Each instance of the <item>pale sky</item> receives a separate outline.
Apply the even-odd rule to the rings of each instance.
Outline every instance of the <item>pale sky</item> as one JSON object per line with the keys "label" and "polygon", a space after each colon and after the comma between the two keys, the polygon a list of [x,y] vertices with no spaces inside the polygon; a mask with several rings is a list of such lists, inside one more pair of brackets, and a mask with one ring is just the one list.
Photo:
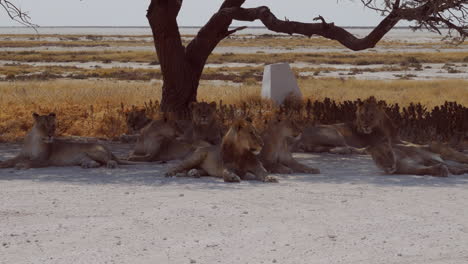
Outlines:
{"label": "pale sky", "polygon": [[[150,0],[21,0],[11,0],[25,11],[29,11],[32,21],[40,26],[148,26],[145,14]],[[282,19],[286,17],[291,20],[306,22],[311,22],[314,17],[321,15],[329,21],[341,26],[375,26],[383,19],[380,15],[373,11],[364,9],[359,0],[247,0],[243,7],[253,7],[267,5],[277,17]],[[179,26],[202,26],[220,6],[223,0],[184,0],[183,8],[178,18]],[[0,10],[0,26],[18,26],[18,24],[10,21],[2,10]],[[233,25],[249,25],[260,26],[260,23],[237,22]]]}

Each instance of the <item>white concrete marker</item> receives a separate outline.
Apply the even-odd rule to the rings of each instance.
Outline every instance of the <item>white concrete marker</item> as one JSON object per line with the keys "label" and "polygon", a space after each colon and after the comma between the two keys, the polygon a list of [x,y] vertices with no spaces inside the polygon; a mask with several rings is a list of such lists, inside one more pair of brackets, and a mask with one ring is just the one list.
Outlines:
{"label": "white concrete marker", "polygon": [[261,94],[262,98],[270,99],[279,104],[282,104],[286,97],[291,94],[300,98],[302,98],[302,94],[298,86],[297,81],[294,74],[291,69],[290,65],[287,63],[279,63],[265,66],[263,78],[262,90]]}

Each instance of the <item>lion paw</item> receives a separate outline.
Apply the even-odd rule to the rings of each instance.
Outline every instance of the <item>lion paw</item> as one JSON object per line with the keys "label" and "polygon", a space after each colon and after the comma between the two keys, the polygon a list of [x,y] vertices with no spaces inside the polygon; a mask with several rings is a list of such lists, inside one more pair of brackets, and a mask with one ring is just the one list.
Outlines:
{"label": "lion paw", "polygon": [[110,161],[108,161],[107,164],[107,168],[112,169],[114,169],[118,167],[118,163],[116,161],[112,160]]}
{"label": "lion paw", "polygon": [[264,180],[264,182],[274,183],[278,183],[279,182],[277,178],[272,176],[266,176]]}
{"label": "lion paw", "polygon": [[225,182],[241,182],[241,178],[237,175],[233,173],[225,173],[224,177],[223,178]]}
{"label": "lion paw", "polygon": [[201,177],[200,173],[197,169],[193,169],[191,170],[187,173],[188,177],[196,178],[200,178]]}
{"label": "lion paw", "polygon": [[100,167],[100,164],[97,162],[93,160],[94,161],[86,161],[81,163],[81,166],[83,169],[96,168]]}
{"label": "lion paw", "polygon": [[30,166],[26,163],[20,162],[22,163],[18,163],[15,165],[15,169],[18,170],[25,170],[30,168]]}
{"label": "lion paw", "polygon": [[173,171],[169,171],[165,173],[164,176],[167,177],[175,177],[177,173]]}

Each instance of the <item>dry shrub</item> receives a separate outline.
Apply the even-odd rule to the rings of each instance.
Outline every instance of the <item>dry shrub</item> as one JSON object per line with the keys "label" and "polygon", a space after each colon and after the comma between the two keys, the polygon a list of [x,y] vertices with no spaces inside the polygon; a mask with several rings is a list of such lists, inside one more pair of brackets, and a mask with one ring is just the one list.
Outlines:
{"label": "dry shrub", "polygon": [[[432,81],[367,81],[331,79],[300,80],[299,84],[306,100],[302,101],[295,98],[289,98],[281,110],[302,124],[313,122],[326,124],[331,123],[349,121],[354,118],[355,102],[357,98],[366,98],[372,95],[387,102],[389,115],[402,127],[402,134],[405,138],[420,142],[435,139],[447,140],[451,137],[467,131],[468,122],[466,108],[468,101],[468,81],[462,80]],[[58,80],[53,81],[19,82],[0,82],[0,141],[14,141],[22,139],[32,123],[31,113],[35,112],[42,113],[55,112],[58,116],[58,133],[62,135],[86,136],[113,139],[126,131],[124,113],[134,107],[144,107],[151,118],[160,118],[159,103],[162,86],[158,83],[142,82],[86,80]],[[269,101],[261,98],[259,85],[249,85],[231,86],[224,84],[217,85],[210,82],[202,82],[198,92],[198,100],[218,102],[218,113],[222,121],[227,125],[235,118],[249,116],[259,128],[263,127],[264,121],[280,110]]]}

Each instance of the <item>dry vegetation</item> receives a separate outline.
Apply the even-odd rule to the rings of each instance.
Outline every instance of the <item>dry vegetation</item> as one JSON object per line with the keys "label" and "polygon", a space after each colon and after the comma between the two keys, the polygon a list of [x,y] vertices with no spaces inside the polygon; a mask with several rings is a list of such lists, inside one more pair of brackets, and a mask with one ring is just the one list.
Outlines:
{"label": "dry vegetation", "polygon": [[[146,105],[151,108],[150,104],[160,99],[161,89],[160,84],[134,81],[57,80],[53,81],[18,82],[0,82],[0,141],[13,141],[22,139],[32,123],[31,112],[45,113],[53,111],[59,115],[59,132],[64,135],[89,136],[107,138],[115,138],[125,131],[124,112],[133,105],[141,106]],[[311,79],[299,81],[305,98],[320,101],[328,97],[332,98],[339,102],[367,97],[373,95],[380,99],[384,99],[389,103],[398,103],[401,107],[417,101],[430,108],[442,104],[446,101],[455,101],[468,107],[468,80],[422,81],[393,81],[389,82],[328,79]],[[239,87],[227,86],[218,86],[207,83],[202,83],[198,95],[198,100],[213,101],[218,101],[222,100],[224,104],[232,104],[241,105],[245,102],[255,104],[262,101],[258,95],[260,91],[259,85],[243,85]]]}
{"label": "dry vegetation", "polygon": [[[99,66],[94,66],[94,68],[82,68],[74,66],[36,66],[23,63],[9,63],[0,68],[0,80],[46,80],[66,78],[75,79],[82,79],[95,78],[106,79],[129,80],[142,80],[161,79],[162,77],[160,69],[128,68],[121,67],[103,68]],[[210,67],[205,69],[201,78],[203,80],[217,80],[230,81],[238,83],[243,83],[252,84],[262,79],[263,67],[255,67],[245,66],[243,67]],[[353,75],[366,72],[382,72],[409,71],[413,68],[422,68],[422,64],[409,64],[407,65],[400,65],[376,67],[343,69],[332,67],[311,67],[297,68],[293,69],[296,74],[299,78],[307,78],[298,76],[301,73],[310,73],[317,76],[322,73],[337,72],[344,74]]]}
{"label": "dry vegetation", "polygon": [[[113,67],[112,62],[134,62],[158,66],[157,58],[153,50],[135,50],[139,47],[154,45],[151,36],[40,35],[0,35],[0,48],[25,48],[25,51],[0,51],[1,60],[14,62],[0,67],[0,79],[8,81],[0,81],[0,142],[21,140],[32,123],[31,112],[47,113],[54,110],[59,116],[59,134],[70,135],[115,138],[125,131],[124,112],[133,105],[155,109],[161,93],[160,83],[150,83],[149,80],[162,78],[160,69],[140,69]],[[465,48],[468,42],[453,46],[438,42],[424,43],[413,43],[394,41],[382,41],[376,48],[441,49],[437,52],[422,52],[402,53],[390,51],[294,53],[293,49],[305,47],[343,48],[334,41],[321,38],[307,38],[298,36],[248,35],[237,35],[221,41],[220,47],[261,47],[286,49],[289,53],[272,54],[259,52],[255,54],[237,54],[233,53],[215,54],[209,57],[208,64],[226,64],[219,68],[209,67],[204,70],[198,100],[214,101],[237,105],[241,110],[250,107],[266,112],[270,105],[259,97],[263,64],[282,62],[294,63],[299,62],[310,63],[311,67],[295,68],[296,74],[307,72],[317,74],[339,71],[346,73],[403,71],[423,68],[422,63],[443,63],[448,65],[447,70],[457,71],[449,63],[468,63],[468,54],[464,52],[450,52],[451,48]],[[392,104],[397,103],[401,106],[407,106],[412,102],[421,103],[430,109],[450,100],[468,107],[468,80],[412,81],[371,81],[328,79],[316,79],[312,77],[299,77],[299,84],[306,99],[321,101],[328,98],[341,102],[363,98],[373,95]],[[333,64],[369,65],[381,64],[377,67],[343,69],[335,68]],[[81,63],[101,62],[113,68],[95,66],[91,69],[74,65]],[[88,51],[54,51],[54,47],[84,47]],[[215,85],[207,80],[232,81],[240,86]],[[227,63],[253,63],[244,67],[232,67]],[[25,64],[50,61],[50,66]],[[35,47],[52,47],[47,51],[34,51]],[[194,36],[184,35],[182,40],[186,43]],[[72,62],[67,66],[52,65],[61,62]],[[108,51],[102,48],[116,47]],[[125,47],[136,47],[125,51]],[[329,64],[322,67],[316,64]]]}
{"label": "dry vegetation", "polygon": [[[218,54],[213,54],[208,58],[208,63],[218,64],[227,63],[247,63],[266,64],[276,63],[279,61],[292,63],[297,62],[303,62],[317,64],[348,64],[355,65],[388,64],[423,63],[449,63],[468,62],[468,54],[465,52],[442,52],[432,53],[428,52],[414,53],[396,53],[392,52],[386,53],[360,52],[351,53],[333,52],[325,53],[291,53],[269,54],[262,53],[252,54],[236,54],[232,53]],[[89,62],[93,61],[102,62],[130,62],[149,63],[158,64],[157,59],[153,51],[82,51],[78,52],[62,51],[1,51],[0,56],[3,60],[22,62]]]}

